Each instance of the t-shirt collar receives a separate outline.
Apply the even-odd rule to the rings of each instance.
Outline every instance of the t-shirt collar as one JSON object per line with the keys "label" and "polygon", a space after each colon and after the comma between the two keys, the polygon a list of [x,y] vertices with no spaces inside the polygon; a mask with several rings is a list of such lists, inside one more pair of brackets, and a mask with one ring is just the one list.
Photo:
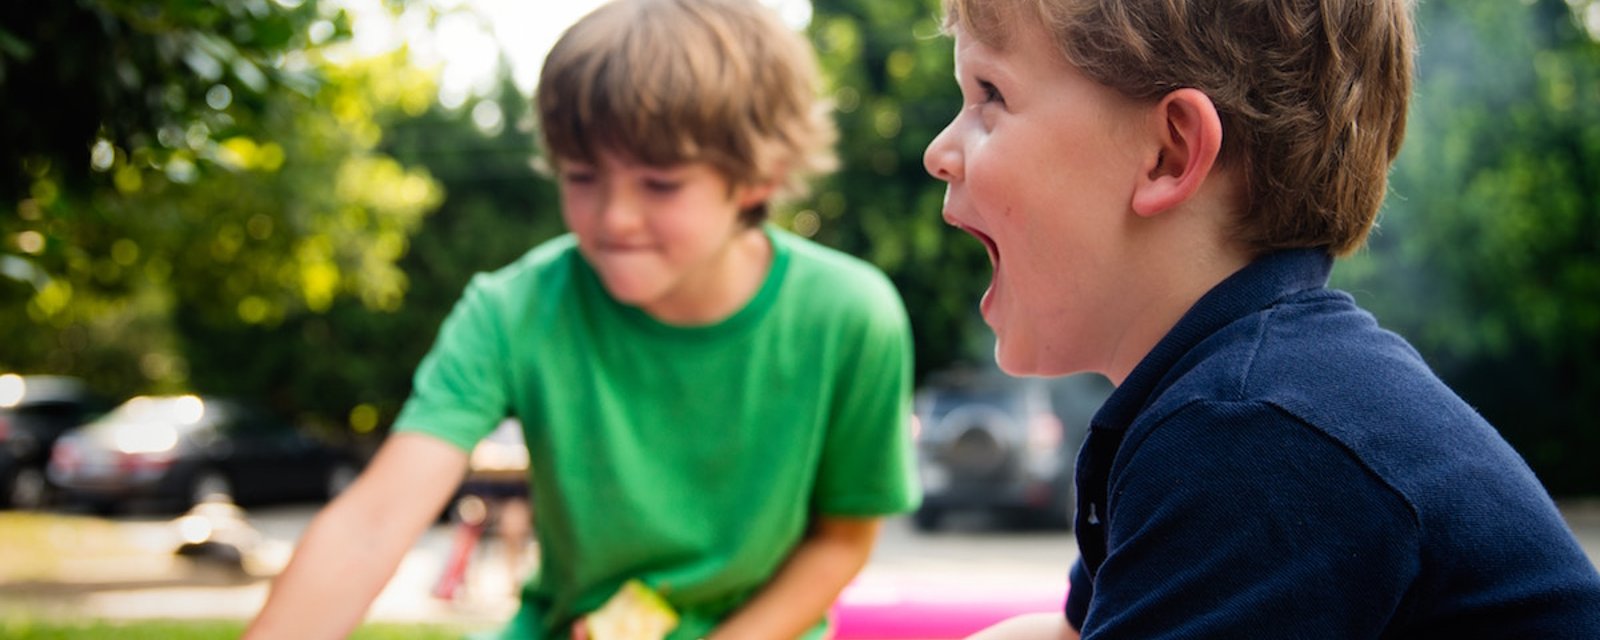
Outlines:
{"label": "t-shirt collar", "polygon": [[633,328],[658,337],[683,341],[696,341],[715,340],[752,329],[777,301],[788,266],[791,250],[788,237],[770,222],[759,227],[767,237],[773,253],[766,276],[761,285],[745,305],[723,320],[703,325],[681,326],[664,323],[638,308],[617,301],[605,292],[598,275],[588,263],[579,257],[584,275],[594,293],[609,310]]}

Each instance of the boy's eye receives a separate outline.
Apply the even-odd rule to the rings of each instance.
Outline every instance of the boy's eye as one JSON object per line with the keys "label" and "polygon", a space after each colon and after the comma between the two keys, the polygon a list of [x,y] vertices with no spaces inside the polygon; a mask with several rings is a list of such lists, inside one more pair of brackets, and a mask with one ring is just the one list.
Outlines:
{"label": "boy's eye", "polygon": [[664,194],[669,194],[677,191],[683,185],[682,181],[659,179],[646,179],[644,183],[645,188],[653,193]]}
{"label": "boy's eye", "polygon": [[569,170],[561,173],[561,178],[564,183],[576,185],[585,185],[592,184],[596,179],[595,173],[591,171],[581,170]]}
{"label": "boy's eye", "polygon": [[978,83],[984,103],[997,103],[1003,106],[1005,103],[1005,98],[995,85],[987,81],[980,80]]}

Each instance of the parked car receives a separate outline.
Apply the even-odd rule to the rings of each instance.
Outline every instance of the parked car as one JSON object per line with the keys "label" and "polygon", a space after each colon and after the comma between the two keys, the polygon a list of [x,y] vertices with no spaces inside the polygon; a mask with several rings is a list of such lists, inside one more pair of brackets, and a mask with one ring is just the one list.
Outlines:
{"label": "parked car", "polygon": [[241,504],[329,499],[351,483],[359,471],[357,456],[345,449],[331,445],[265,413],[226,399],[185,396],[136,396],[101,418],[65,434],[57,442],[51,456],[48,475],[68,499],[105,511],[128,502],[154,502],[183,510],[208,500],[223,498]]}
{"label": "parked car", "polygon": [[0,508],[39,509],[50,502],[54,490],[47,480],[46,467],[50,452],[56,441],[64,432],[104,413],[111,406],[78,379],[60,376],[0,374]]}
{"label": "parked car", "polygon": [[913,525],[924,531],[938,528],[946,514],[953,511],[984,511],[999,516],[1003,524],[1070,528],[1075,507],[1073,478],[1076,456],[1093,415],[1113,388],[1102,376],[1079,375],[1053,379],[1015,378],[996,372],[948,372],[934,376],[918,392],[915,402],[918,466],[924,493],[923,505],[913,514]]}

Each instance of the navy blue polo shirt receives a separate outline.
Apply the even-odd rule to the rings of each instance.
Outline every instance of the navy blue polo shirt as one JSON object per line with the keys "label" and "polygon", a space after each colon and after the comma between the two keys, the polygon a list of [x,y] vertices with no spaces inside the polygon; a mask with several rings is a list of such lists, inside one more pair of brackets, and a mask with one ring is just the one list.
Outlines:
{"label": "navy blue polo shirt", "polygon": [[1079,458],[1077,535],[1082,556],[1073,570],[1066,616],[1087,640],[1113,638],[1600,638],[1600,577],[1528,466],[1485,420],[1442,383],[1407,342],[1382,328],[1346,294],[1325,288],[1333,260],[1320,250],[1278,252],[1257,260],[1208,292],[1137,366],[1096,415]]}

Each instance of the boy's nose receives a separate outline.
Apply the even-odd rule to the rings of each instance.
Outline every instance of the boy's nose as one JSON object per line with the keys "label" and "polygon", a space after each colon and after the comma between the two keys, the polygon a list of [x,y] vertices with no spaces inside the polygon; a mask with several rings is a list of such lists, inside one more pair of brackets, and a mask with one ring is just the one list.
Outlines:
{"label": "boy's nose", "polygon": [[953,124],[940,132],[925,150],[924,157],[925,170],[932,176],[942,181],[950,182],[957,181],[960,177],[962,157],[959,150],[954,142],[955,137],[952,132]]}
{"label": "boy's nose", "polygon": [[601,226],[611,235],[624,234],[638,227],[643,217],[637,206],[628,198],[615,193],[606,195],[597,207]]}

